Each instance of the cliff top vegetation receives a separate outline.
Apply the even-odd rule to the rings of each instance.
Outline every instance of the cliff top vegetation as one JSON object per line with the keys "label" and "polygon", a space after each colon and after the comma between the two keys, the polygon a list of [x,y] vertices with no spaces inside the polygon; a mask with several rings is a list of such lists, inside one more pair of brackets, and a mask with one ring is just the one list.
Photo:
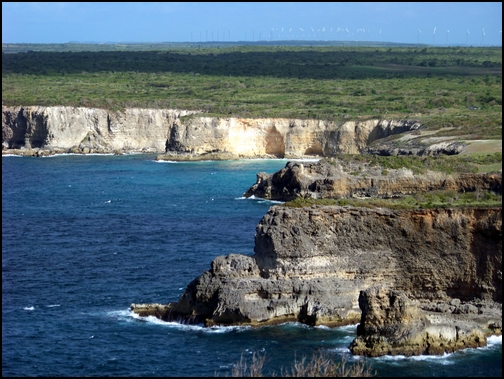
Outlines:
{"label": "cliff top vegetation", "polygon": [[297,198],[294,200],[284,203],[284,206],[291,207],[308,207],[314,205],[327,205],[348,206],[372,208],[407,209],[428,209],[443,208],[466,207],[480,208],[497,207],[502,207],[502,195],[494,193],[490,191],[472,192],[467,192],[461,193],[451,190],[449,191],[434,191],[413,195],[409,195],[401,198],[383,199],[374,198],[362,199],[355,198],[349,199],[331,199],[329,198],[319,199]]}
{"label": "cliff top vegetation", "polygon": [[476,173],[497,172],[502,170],[502,152],[487,154],[453,155],[449,156],[445,155],[433,156],[417,156],[413,155],[407,156],[383,156],[367,154],[362,155],[358,154],[343,154],[339,155],[335,158],[328,158],[327,161],[332,164],[338,162],[343,164],[364,167],[379,167],[383,170],[382,174],[386,175],[387,170],[404,168],[409,169],[415,174],[421,174],[427,171],[436,171],[450,174],[455,173]]}
{"label": "cliff top vegetation", "polygon": [[[502,173],[502,153],[493,153],[491,154],[480,154],[426,157],[412,156],[395,156],[355,155],[347,154],[327,159],[330,164],[342,164],[347,169],[358,167],[357,171],[350,174],[365,177],[366,167],[380,167],[382,176],[387,177],[390,170],[405,168],[412,170],[416,175],[431,171],[453,174],[462,173]],[[428,192],[424,192],[397,198],[346,198],[342,199],[324,198],[319,199],[299,198],[283,204],[289,207],[305,207],[315,205],[331,205],[365,207],[373,208],[378,207],[394,209],[423,209],[457,207],[502,207],[502,194],[489,191],[483,191],[477,190],[468,192],[451,190],[435,190]]]}
{"label": "cliff top vegetation", "polygon": [[502,49],[487,47],[436,47],[260,46],[221,46],[200,48],[175,48],[155,51],[43,52],[2,53],[2,104],[8,106],[27,105],[96,107],[117,110],[132,107],[200,110],[212,116],[231,117],[273,117],[330,120],[338,122],[376,118],[398,118],[417,119],[430,129],[445,128],[448,134],[467,135],[468,139],[489,138],[500,139],[502,134]]}

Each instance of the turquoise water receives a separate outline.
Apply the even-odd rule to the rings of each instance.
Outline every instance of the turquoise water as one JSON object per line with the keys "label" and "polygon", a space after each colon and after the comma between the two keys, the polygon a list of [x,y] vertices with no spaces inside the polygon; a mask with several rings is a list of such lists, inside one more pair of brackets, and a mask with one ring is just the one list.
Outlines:
{"label": "turquoise water", "polygon": [[[213,257],[231,253],[253,254],[255,226],[273,203],[266,201],[241,198],[242,193],[255,182],[255,174],[260,171],[271,173],[285,166],[286,160],[261,160],[175,163],[154,161],[152,155],[106,156],[84,156],[65,155],[46,158],[2,157],[2,376],[75,376],[79,375],[132,376],[226,376],[242,355],[247,358],[254,352],[267,354],[266,370],[271,371],[289,367],[293,360],[320,350],[331,354],[335,360],[355,360],[346,348],[355,336],[355,326],[340,328],[314,328],[294,323],[253,329],[245,327],[207,328],[137,318],[129,310],[130,303],[176,301],[190,281],[209,268]],[[502,376],[502,338],[493,337],[488,347],[466,350],[442,357],[384,357],[364,360],[381,376]]]}

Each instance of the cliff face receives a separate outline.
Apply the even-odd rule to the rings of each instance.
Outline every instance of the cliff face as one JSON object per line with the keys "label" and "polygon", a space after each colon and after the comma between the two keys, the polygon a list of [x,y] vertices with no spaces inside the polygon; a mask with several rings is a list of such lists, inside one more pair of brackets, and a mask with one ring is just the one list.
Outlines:
{"label": "cliff face", "polygon": [[[332,156],[338,153],[359,153],[373,141],[390,135],[418,129],[421,125],[416,122],[401,120],[388,121],[384,120],[373,120],[358,122],[349,121],[339,125],[334,122],[315,120],[277,119],[257,119],[194,117],[186,122],[175,125],[171,130],[166,146],[167,152],[185,152],[199,155],[211,152],[224,152],[239,157],[259,157],[263,156],[286,157],[290,158],[309,155]],[[174,155],[169,155],[168,159],[172,159]]]}
{"label": "cliff face", "polygon": [[129,109],[119,112],[87,108],[30,106],[13,108],[2,107],[2,149],[24,149],[25,153],[31,149],[40,149],[46,152],[65,152],[69,150],[82,153],[94,152],[141,151],[170,153],[158,159],[187,159],[189,153],[191,158],[213,153],[212,159],[248,158],[253,157],[298,157],[308,155],[331,156],[337,153],[358,153],[376,139],[403,132],[418,129],[421,125],[417,122],[402,120],[373,120],[340,124],[316,120],[217,118],[193,116],[185,119],[180,118],[197,112],[194,111],[156,109]]}
{"label": "cliff face", "polygon": [[359,303],[362,313],[361,321],[357,328],[357,336],[349,347],[353,354],[370,356],[393,355],[401,354],[406,356],[426,354],[433,355],[441,355],[447,352],[452,352],[464,348],[486,346],[487,342],[483,328],[488,325],[479,325],[465,317],[452,314],[448,317],[444,314],[424,312],[420,309],[419,301],[410,299],[405,292],[387,289],[383,286],[376,286],[360,292]]}
{"label": "cliff face", "polygon": [[330,162],[322,160],[315,163],[303,163],[289,162],[284,168],[273,174],[259,173],[255,184],[242,195],[246,197],[254,196],[273,200],[289,201],[299,197],[304,198],[335,198],[368,197],[391,198],[437,190],[452,190],[461,191],[490,190],[502,194],[502,174],[475,174],[471,173],[455,174],[428,171],[424,174],[414,175],[412,171],[407,169],[390,169],[385,172],[379,167],[369,167],[355,163],[346,164],[338,160]]}
{"label": "cliff face", "polygon": [[156,152],[164,151],[170,128],[180,117],[194,112],[177,110],[127,109],[123,112],[113,112],[100,109],[64,107],[47,107],[32,106],[28,107],[8,108],[2,107],[2,138],[3,148],[18,149],[16,148],[35,149],[33,148],[64,150],[73,148],[77,151],[86,153],[92,151],[106,152],[123,151],[137,151],[144,150]]}
{"label": "cliff face", "polygon": [[[447,209],[412,211],[330,206],[316,206],[308,208],[290,208],[283,206],[273,206],[258,224],[255,242],[255,254],[251,257],[235,254],[215,258],[211,268],[190,284],[178,302],[167,305],[132,305],[133,311],[143,316],[154,315],[165,320],[181,320],[187,322],[203,322],[207,325],[219,324],[230,325],[237,324],[260,325],[291,321],[298,321],[313,325],[343,325],[359,322],[361,312],[358,305],[359,291],[380,284],[396,290],[404,291],[423,303],[423,308],[439,308],[443,313],[468,313],[467,309],[484,309],[491,304],[502,301],[502,209]],[[449,305],[453,298],[459,299],[456,306]],[[497,314],[492,322],[501,319]]]}

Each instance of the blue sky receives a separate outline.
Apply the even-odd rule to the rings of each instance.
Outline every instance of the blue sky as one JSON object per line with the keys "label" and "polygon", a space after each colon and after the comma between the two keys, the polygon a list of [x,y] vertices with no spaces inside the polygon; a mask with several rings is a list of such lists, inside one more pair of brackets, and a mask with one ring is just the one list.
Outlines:
{"label": "blue sky", "polygon": [[83,42],[183,42],[216,41],[300,39],[305,40],[348,40],[411,43],[423,43],[439,45],[502,45],[502,3],[455,2],[351,3],[346,2],[320,3],[217,3],[177,3],[28,3],[2,2],[2,43],[63,43],[72,41]]}

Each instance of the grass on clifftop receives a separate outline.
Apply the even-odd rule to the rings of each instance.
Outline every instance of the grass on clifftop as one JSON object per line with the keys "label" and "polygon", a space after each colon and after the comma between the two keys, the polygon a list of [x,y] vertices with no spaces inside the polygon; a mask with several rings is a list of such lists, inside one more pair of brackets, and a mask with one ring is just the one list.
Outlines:
{"label": "grass on clifftop", "polygon": [[412,170],[414,174],[422,174],[429,170],[434,171],[442,172],[450,174],[455,173],[472,173],[497,171],[502,169],[502,152],[497,153],[485,154],[484,153],[465,155],[456,155],[448,156],[444,155],[434,156],[382,156],[366,154],[367,155],[346,154],[338,155],[338,157],[328,159],[328,163],[335,164],[338,160],[348,164],[355,164],[361,167],[382,167],[382,175],[387,175],[388,170],[406,168]]}
{"label": "grass on clifftop", "polygon": [[[327,158],[328,162],[333,165],[338,162],[345,166],[345,170],[356,170],[349,173],[358,176],[366,176],[366,168],[379,167],[383,176],[389,175],[389,170],[394,170],[405,168],[412,170],[414,174],[422,174],[429,170],[451,174],[456,173],[489,173],[502,171],[502,152],[487,154],[480,153],[476,154],[447,156],[443,155],[431,157],[411,156],[390,156],[342,154],[334,158]],[[288,207],[305,207],[313,205],[330,205],[364,207],[373,208],[380,207],[394,209],[424,209],[458,207],[495,207],[502,206],[502,195],[487,191],[459,192],[452,190],[439,190],[406,196],[399,198],[384,199],[380,198],[320,199],[300,198],[284,203]]]}
{"label": "grass on clifftop", "polygon": [[370,198],[366,199],[359,199],[355,198],[349,199],[312,199],[300,198],[284,203],[284,206],[296,208],[306,207],[314,205],[328,205],[349,206],[373,208],[408,209],[426,209],[441,208],[464,207],[502,207],[502,196],[489,191],[481,191],[460,193],[456,191],[451,190],[449,191],[435,191],[407,196],[401,198],[389,199]]}
{"label": "grass on clifftop", "polygon": [[409,48],[358,47],[234,46],[218,48],[174,49],[167,51],[37,52],[2,54],[2,103],[7,106],[24,105],[96,107],[117,110],[134,107],[200,110],[211,116],[260,118],[269,117],[328,120],[341,123],[348,120],[379,119],[418,119],[427,129],[442,129],[438,133],[453,135],[469,135],[471,139],[500,139],[502,134],[502,48],[453,48],[449,47]]}

